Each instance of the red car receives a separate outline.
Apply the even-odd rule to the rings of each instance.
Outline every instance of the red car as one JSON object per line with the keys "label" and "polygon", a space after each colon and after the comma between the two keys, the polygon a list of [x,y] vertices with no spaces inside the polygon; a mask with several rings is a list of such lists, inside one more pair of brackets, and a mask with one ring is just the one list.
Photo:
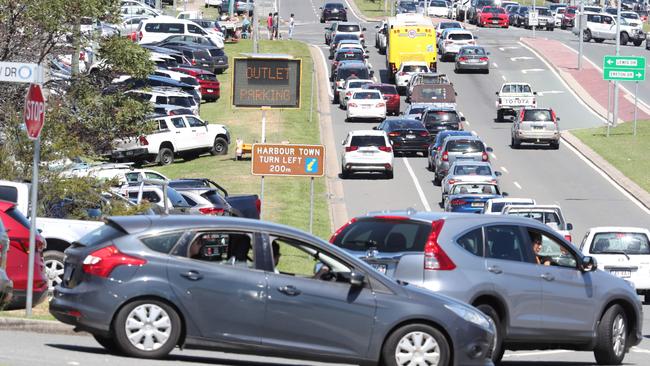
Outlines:
{"label": "red car", "polygon": [[382,93],[383,97],[386,102],[387,114],[399,115],[400,111],[400,95],[399,95],[395,85],[391,84],[368,84],[363,86],[364,89],[369,89],[378,90]]}
{"label": "red car", "polygon": [[[9,236],[10,242],[10,248],[8,252],[6,271],[14,286],[13,297],[6,310],[18,309],[25,308],[27,287],[28,272],[29,240],[30,223],[26,217],[15,207],[15,203],[0,200],[0,217]],[[36,237],[36,250],[34,258],[33,301],[34,306],[47,299],[48,285],[43,258],[43,253],[46,243],[43,237],[37,234]]]}
{"label": "red car", "polygon": [[479,12],[477,16],[477,23],[479,27],[494,27],[509,28],[509,19],[507,14],[504,8],[491,6],[484,6]]}
{"label": "red car", "polygon": [[560,25],[561,29],[573,28],[575,21],[576,14],[578,10],[577,6],[568,6],[561,19],[561,23]]}
{"label": "red car", "polygon": [[217,101],[220,97],[220,83],[217,79],[215,74],[211,72],[202,69],[191,67],[184,67],[174,67],[170,68],[171,70],[187,74],[192,76],[198,79],[200,86],[202,97],[203,100],[210,101]]}

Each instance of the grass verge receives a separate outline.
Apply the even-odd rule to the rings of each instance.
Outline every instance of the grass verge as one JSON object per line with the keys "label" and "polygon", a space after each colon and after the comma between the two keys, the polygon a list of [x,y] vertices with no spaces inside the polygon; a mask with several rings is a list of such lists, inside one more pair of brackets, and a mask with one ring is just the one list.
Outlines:
{"label": "grass verge", "polygon": [[[49,312],[49,303],[47,300],[32,308],[32,315],[31,319],[40,320],[56,320]],[[19,309],[21,310],[0,311],[0,317],[8,317],[21,318],[25,317],[25,309]]]}
{"label": "grass verge", "polygon": [[386,11],[384,11],[384,0],[353,0],[356,4],[360,11],[367,17],[378,17],[389,16],[390,10],[390,2],[394,0],[388,0],[387,5]]}
{"label": "grass verge", "polygon": [[650,192],[650,159],[648,159],[647,154],[650,149],[650,121],[638,121],[637,136],[633,136],[633,123],[626,123],[619,125],[615,128],[610,130],[610,138],[606,137],[606,127],[576,130],[570,131],[578,138],[619,170],[626,176],[631,179],[645,190]]}

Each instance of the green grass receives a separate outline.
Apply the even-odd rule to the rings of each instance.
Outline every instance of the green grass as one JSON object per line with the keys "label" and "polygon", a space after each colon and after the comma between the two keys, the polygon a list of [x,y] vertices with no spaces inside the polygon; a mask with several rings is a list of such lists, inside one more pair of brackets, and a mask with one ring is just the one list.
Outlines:
{"label": "green grass", "polygon": [[[41,320],[56,320],[49,312],[49,303],[47,300],[32,308],[32,315],[30,319]],[[4,311],[0,311],[0,317],[6,317],[21,318],[25,317],[25,309],[20,310]]]}
{"label": "green grass", "polygon": [[643,31],[647,33],[648,32],[650,32],[650,23],[646,22],[647,23],[643,23]]}
{"label": "green grass", "polygon": [[637,136],[633,136],[633,122],[621,124],[610,130],[610,138],[606,137],[606,127],[570,131],[577,137],[619,170],[648,192],[650,192],[650,159],[648,159],[648,151],[650,151],[650,121],[638,121]]}
{"label": "green grass", "polygon": [[362,13],[367,17],[381,17],[390,15],[390,2],[394,0],[388,0],[386,11],[384,11],[384,0],[373,0],[375,1],[367,0],[353,0]]}

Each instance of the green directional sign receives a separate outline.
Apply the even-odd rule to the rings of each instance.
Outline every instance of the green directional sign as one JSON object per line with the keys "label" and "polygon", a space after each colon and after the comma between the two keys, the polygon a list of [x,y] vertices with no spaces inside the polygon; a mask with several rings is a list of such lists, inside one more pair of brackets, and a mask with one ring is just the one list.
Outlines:
{"label": "green directional sign", "polygon": [[623,81],[645,81],[645,72],[646,66],[645,57],[627,56],[604,56],[603,67],[603,74],[604,80]]}

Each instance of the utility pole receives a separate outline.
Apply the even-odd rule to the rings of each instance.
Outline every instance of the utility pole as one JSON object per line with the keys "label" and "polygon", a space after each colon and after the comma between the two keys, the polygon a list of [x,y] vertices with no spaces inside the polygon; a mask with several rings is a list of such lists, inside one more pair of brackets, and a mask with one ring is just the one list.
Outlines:
{"label": "utility pole", "polygon": [[584,0],[580,1],[579,15],[578,19],[579,23],[579,42],[578,63],[578,70],[582,70],[583,45],[583,22],[584,4]]}
{"label": "utility pole", "polygon": [[[536,38],[536,24],[533,24],[532,27],[532,33],[533,33],[532,37],[535,38]],[[533,14],[537,15],[536,12],[536,0],[533,0],[533,8],[532,10]],[[530,15],[529,18],[530,20]],[[536,17],[537,19],[537,16]]]}
{"label": "utility pole", "polygon": [[[620,33],[621,11],[621,1],[617,0],[616,36],[616,56],[620,56]],[[613,115],[612,126],[615,127],[618,121],[618,109],[619,81],[614,81],[614,94],[613,111]]]}

